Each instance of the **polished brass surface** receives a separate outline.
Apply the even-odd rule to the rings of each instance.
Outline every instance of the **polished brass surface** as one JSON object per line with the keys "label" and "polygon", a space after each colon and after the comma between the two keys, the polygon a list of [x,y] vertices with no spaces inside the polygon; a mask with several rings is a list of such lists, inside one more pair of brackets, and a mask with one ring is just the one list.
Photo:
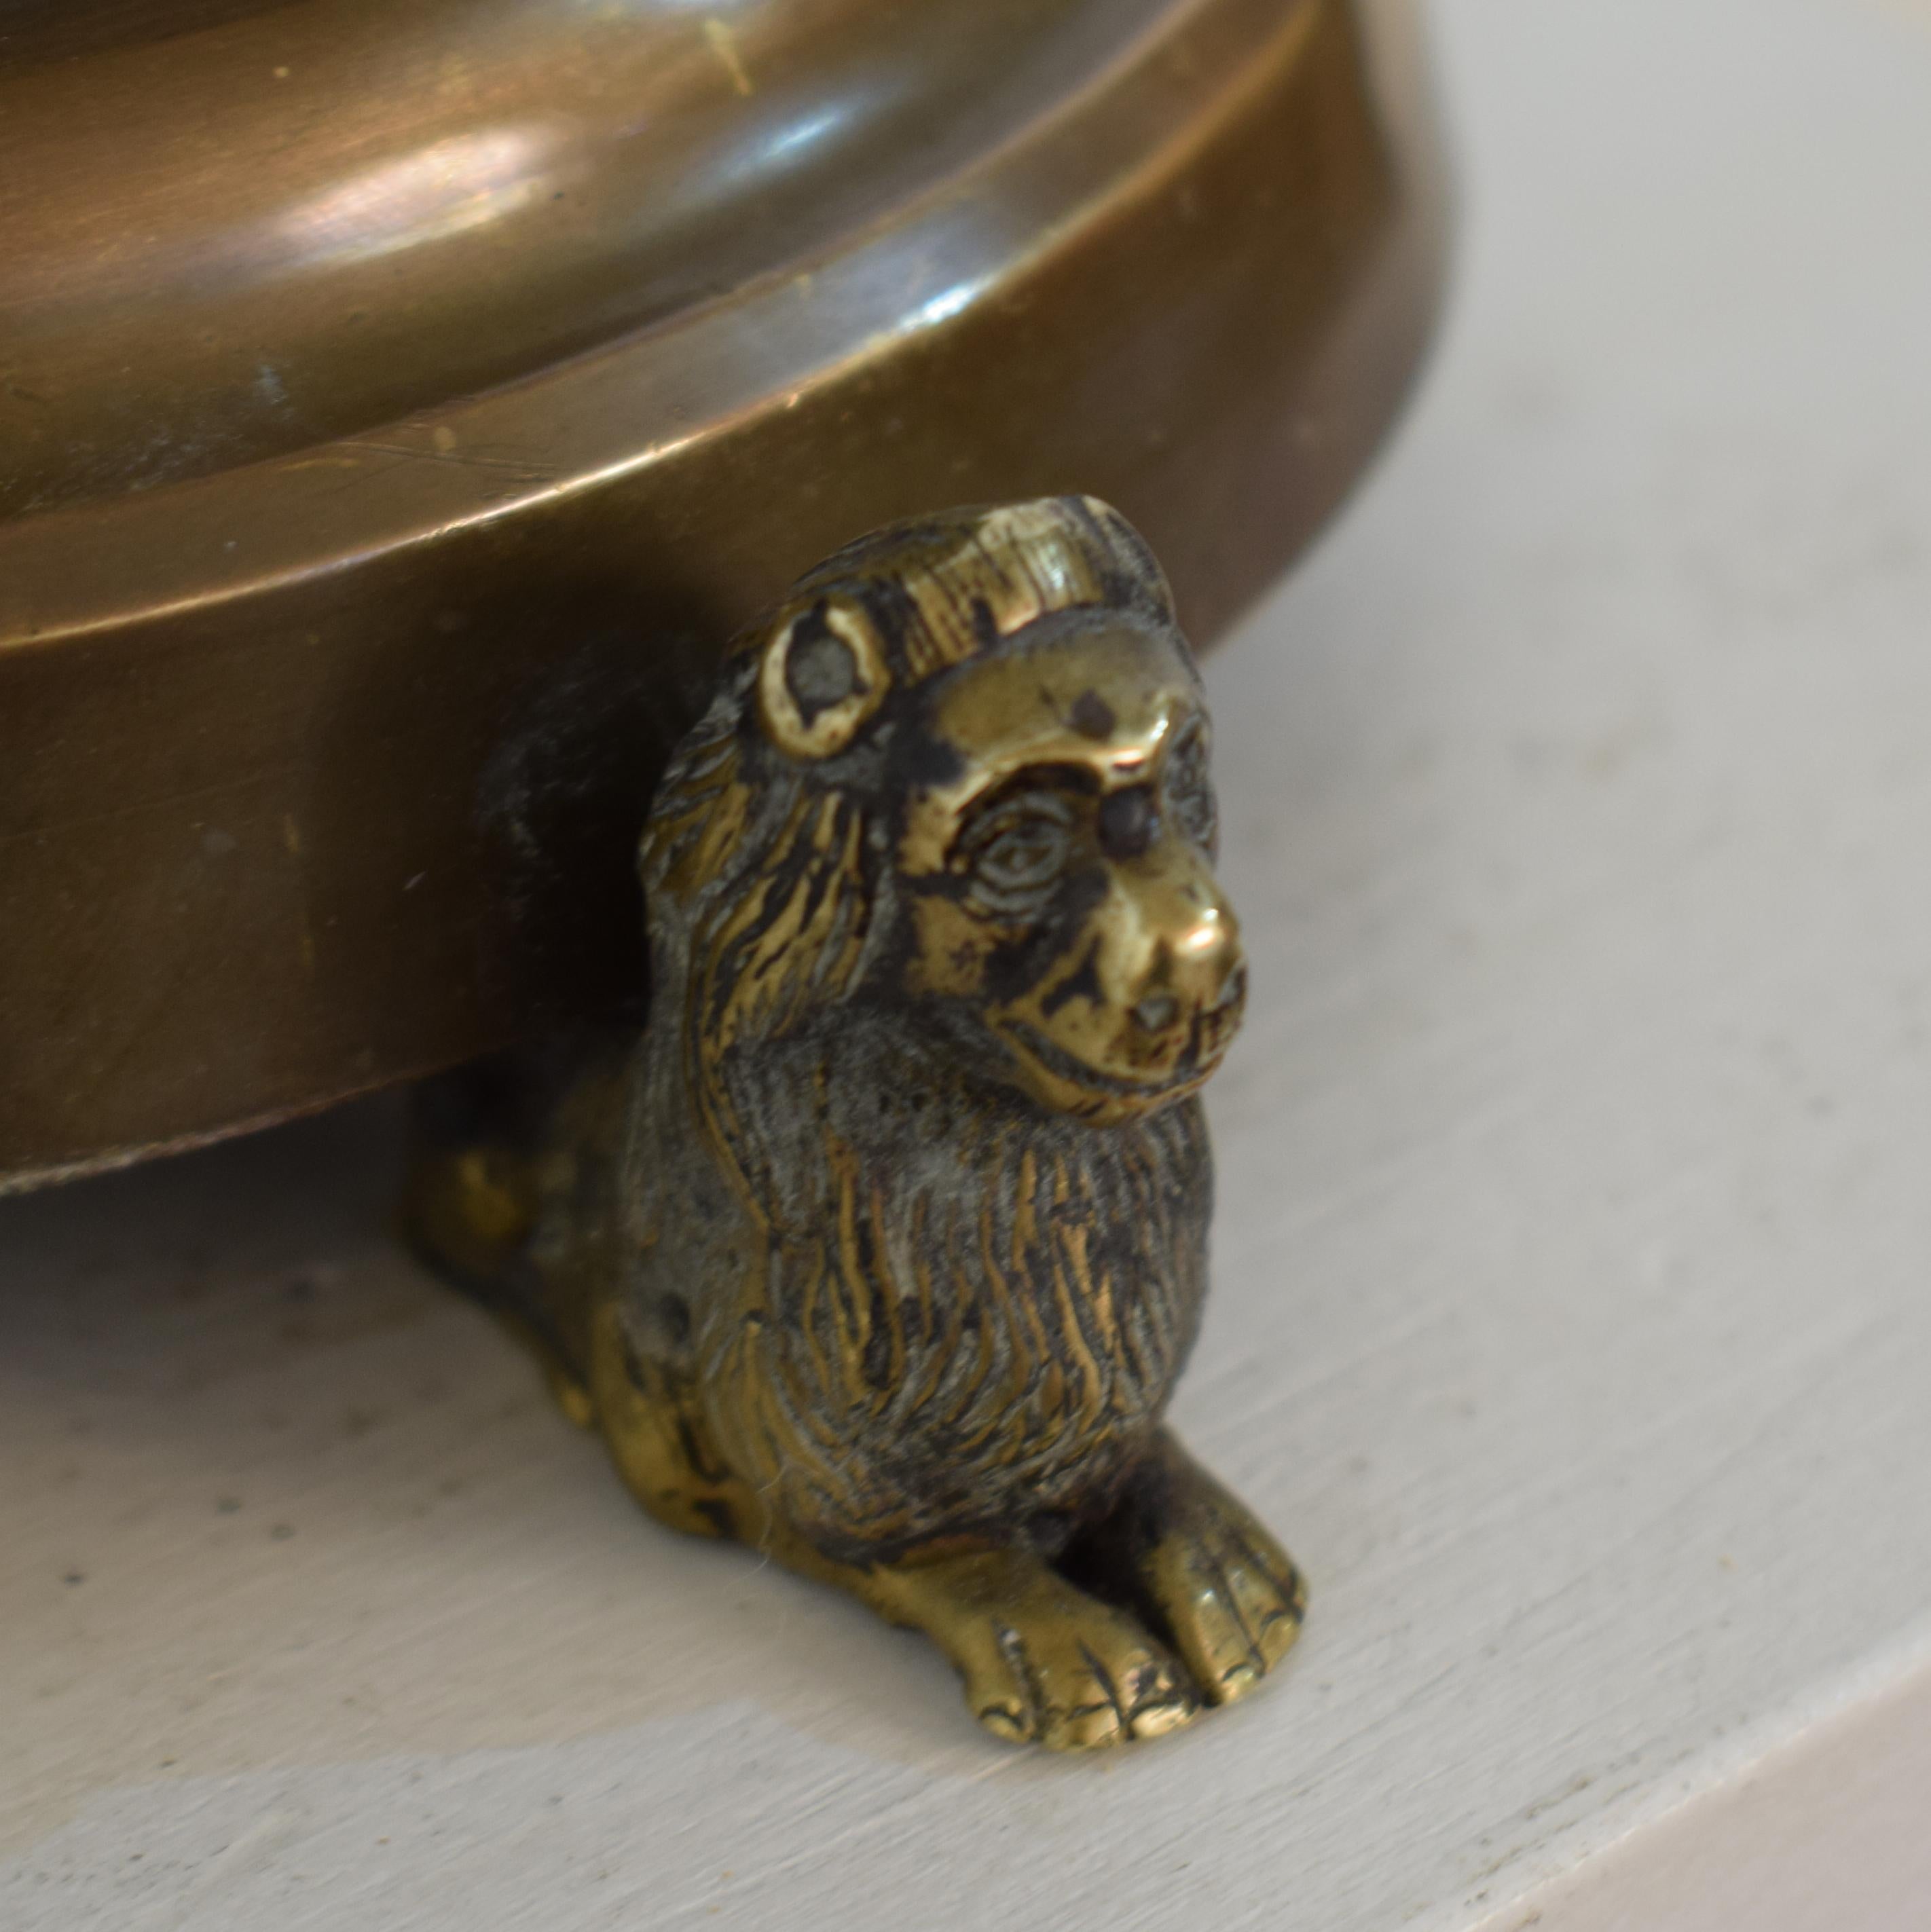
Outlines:
{"label": "polished brass surface", "polygon": [[635,908],[621,899],[625,838],[722,640],[809,560],[867,527],[950,499],[1096,489],[1158,543],[1194,634],[1209,638],[1303,543],[1367,460],[1415,365],[1437,295],[1441,227],[1434,145],[1400,0],[15,0],[0,23],[0,1187],[188,1142],[463,1058],[563,1015],[611,1011],[641,994]]}
{"label": "polished brass surface", "polygon": [[570,1415],[596,1428],[644,1508],[676,1528],[739,1540],[929,1636],[959,1671],[972,1713],[1001,1737],[1073,1750],[1158,1736],[1255,1688],[1290,1648],[1304,1609],[1296,1568],[1266,1529],[1180,1449],[1161,1420],[1201,1312],[1212,1173],[1197,1088],[1217,1067],[1239,1023],[1245,982],[1237,929],[1214,880],[1215,815],[1201,690],[1163,577],[1135,532],[1103,502],[1073,498],[924,519],[841,551],[727,654],[717,698],[676,750],[641,840],[653,996],[645,1026],[553,1042],[425,1088],[407,1220],[419,1250],[533,1345]]}

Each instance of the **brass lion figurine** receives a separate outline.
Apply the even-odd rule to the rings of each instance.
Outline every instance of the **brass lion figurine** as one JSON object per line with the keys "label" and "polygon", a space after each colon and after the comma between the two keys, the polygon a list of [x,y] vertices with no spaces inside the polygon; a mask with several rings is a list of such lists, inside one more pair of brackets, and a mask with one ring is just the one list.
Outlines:
{"label": "brass lion figurine", "polygon": [[1204,1292],[1212,1172],[1198,1092],[1239,1026],[1245,982],[1237,926],[1213,876],[1215,819],[1203,693],[1158,566],[1120,516],[1094,500],[1065,499],[946,514],[885,530],[832,557],[731,647],[714,703],[677,750],[644,826],[640,854],[653,971],[650,1018],[640,1033],[465,1073],[427,1090],[410,1209],[419,1246],[539,1350],[566,1410],[602,1431],[622,1477],[650,1513],[679,1530],[738,1539],[930,1636],[960,1671],[972,1712],[999,1735],[1065,1750],[1160,1735],[1255,1688],[1294,1641],[1303,1604],[1295,1567],[1252,1515],[1189,1458],[1161,1420],[1197,1330]]}

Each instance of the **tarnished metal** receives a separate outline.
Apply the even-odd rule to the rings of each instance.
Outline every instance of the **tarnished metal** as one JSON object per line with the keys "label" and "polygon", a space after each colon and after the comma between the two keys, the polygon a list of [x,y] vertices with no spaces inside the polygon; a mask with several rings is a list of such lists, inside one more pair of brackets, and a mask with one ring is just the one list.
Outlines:
{"label": "tarnished metal", "polygon": [[875,524],[945,501],[1091,488],[1120,505],[1161,548],[1194,634],[1210,637],[1302,544],[1367,459],[1416,360],[1437,295],[1441,222],[1402,0],[14,0],[0,27],[0,1186],[186,1142],[461,1059],[561,1015],[610,1010],[641,988],[635,906],[622,898],[626,838],[723,639],[812,557]]}
{"label": "tarnished metal", "polygon": [[653,992],[648,1023],[452,1076],[426,1091],[410,1221],[422,1250],[533,1344],[569,1413],[596,1428],[644,1507],[677,1528],[740,1540],[931,1636],[961,1672],[971,1710],[1000,1736],[1070,1750],[1158,1736],[1256,1688],[1291,1646],[1303,1612],[1301,1580],[1272,1537],[1180,1449],[1161,1419],[1197,1328],[1205,1290],[1212,1166],[1197,1093],[1238,1028],[1246,984],[1237,926],[1213,877],[1215,819],[1202,691],[1158,567],[1117,513],[1089,498],[947,514],[878,533],[815,570],[727,655],[718,696],[676,750],[640,847]]}

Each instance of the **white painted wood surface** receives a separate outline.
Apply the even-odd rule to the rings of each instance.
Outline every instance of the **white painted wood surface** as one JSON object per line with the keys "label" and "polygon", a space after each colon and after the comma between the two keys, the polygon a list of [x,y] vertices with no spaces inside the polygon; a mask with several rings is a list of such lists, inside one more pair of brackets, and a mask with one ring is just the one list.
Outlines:
{"label": "white painted wood surface", "polygon": [[1288,1536],[1315,1588],[1305,1648],[1271,1694],[1158,1745],[1098,1762],[1041,1760],[981,1737],[935,1657],[827,1593],[648,1526],[482,1319],[424,1283],[383,1241],[394,1121],[380,1106],[0,1211],[0,1921],[11,1932],[885,1928],[1603,1932],[1931,1926],[1931,14],[1920,0],[1443,0],[1437,25],[1467,163],[1463,287],[1443,351],[1400,446],[1315,561],[1214,664],[1231,879],[1254,950],[1254,1018],[1212,1100],[1223,1172],[1216,1298],[1177,1414],[1193,1442]]}

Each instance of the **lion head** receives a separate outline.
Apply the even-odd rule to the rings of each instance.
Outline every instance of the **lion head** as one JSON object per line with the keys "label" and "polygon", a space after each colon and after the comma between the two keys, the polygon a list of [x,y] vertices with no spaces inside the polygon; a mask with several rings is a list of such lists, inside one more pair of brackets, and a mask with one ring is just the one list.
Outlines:
{"label": "lion head", "polygon": [[653,805],[641,852],[657,986],[680,998],[707,1061],[782,1036],[841,1002],[878,1002],[911,1018],[923,1035],[1047,1108],[1102,1124],[1137,1118],[1197,1088],[1217,1066],[1239,1023],[1245,982],[1237,923],[1213,875],[1216,812],[1209,775],[1210,728],[1198,677],[1157,564],[1122,518],[1093,499],[1068,498],[947,514],[889,528],[827,560],[731,646],[717,699],[678,751]]}

